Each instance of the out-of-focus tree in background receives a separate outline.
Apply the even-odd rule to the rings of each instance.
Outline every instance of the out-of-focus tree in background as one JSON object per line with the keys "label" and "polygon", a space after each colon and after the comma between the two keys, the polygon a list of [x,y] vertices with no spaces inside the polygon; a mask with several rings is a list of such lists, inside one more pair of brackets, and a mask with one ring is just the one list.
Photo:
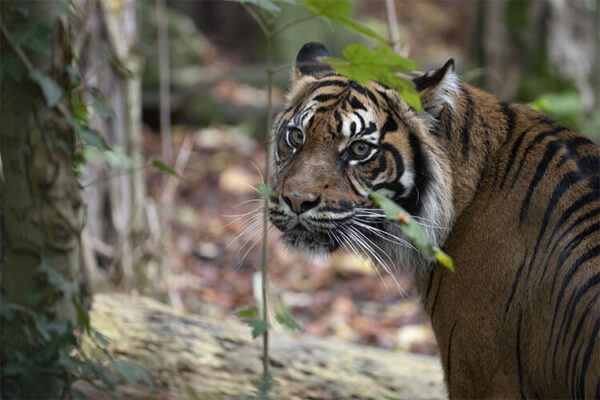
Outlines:
{"label": "out-of-focus tree in background", "polygon": [[[81,181],[86,205],[86,227],[83,233],[84,266],[93,287],[100,285],[100,268],[116,282],[132,283],[135,267],[139,266],[147,252],[145,243],[148,238],[146,219],[147,212],[146,193],[144,178],[141,136],[141,75],[143,60],[138,52],[139,36],[139,4],[134,0],[113,1],[81,0],[76,3],[83,12],[74,27],[77,34],[73,46],[81,61],[81,73],[87,80],[87,86],[105,95],[111,110],[109,119],[97,112],[92,118],[92,126],[100,132],[114,151],[100,155],[94,159],[94,154],[90,155],[91,160],[82,169]],[[85,100],[93,101],[95,92],[85,93]]]}

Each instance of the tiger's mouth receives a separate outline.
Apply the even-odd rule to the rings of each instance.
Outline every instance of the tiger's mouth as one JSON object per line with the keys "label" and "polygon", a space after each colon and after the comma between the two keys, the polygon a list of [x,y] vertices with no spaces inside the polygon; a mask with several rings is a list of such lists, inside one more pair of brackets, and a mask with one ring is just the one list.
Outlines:
{"label": "tiger's mouth", "polygon": [[340,247],[340,243],[332,235],[325,232],[312,232],[299,223],[296,226],[283,232],[283,240],[286,245],[294,249],[316,253],[330,253],[335,251]]}

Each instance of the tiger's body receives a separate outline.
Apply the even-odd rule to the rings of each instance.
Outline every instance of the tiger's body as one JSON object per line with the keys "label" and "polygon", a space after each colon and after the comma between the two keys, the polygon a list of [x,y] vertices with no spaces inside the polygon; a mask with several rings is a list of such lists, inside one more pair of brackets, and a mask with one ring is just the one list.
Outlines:
{"label": "tiger's body", "polygon": [[[413,270],[424,307],[430,316],[440,351],[450,398],[600,398],[600,148],[545,116],[520,105],[501,103],[491,95],[458,81],[450,62],[439,70],[414,78],[425,112],[417,113],[399,99],[395,92],[373,81],[364,87],[334,73],[316,58],[329,54],[323,45],[312,43],[303,46],[298,56],[294,85],[288,95],[287,107],[275,123],[275,173],[270,204],[270,221],[284,232],[284,240],[293,248],[330,252],[342,247],[369,256],[392,272],[385,258]],[[427,263],[415,250],[406,245],[397,226],[385,221],[367,197],[367,189],[378,191],[399,203],[421,222],[431,240],[454,258],[455,273]]]}

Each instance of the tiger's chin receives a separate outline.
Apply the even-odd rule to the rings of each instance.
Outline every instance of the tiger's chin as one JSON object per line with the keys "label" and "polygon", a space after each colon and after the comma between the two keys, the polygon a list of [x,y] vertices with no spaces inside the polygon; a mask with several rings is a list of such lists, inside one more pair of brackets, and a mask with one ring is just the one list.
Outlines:
{"label": "tiger's chin", "polygon": [[297,251],[321,254],[328,254],[334,252],[339,248],[340,244],[329,235],[323,232],[311,232],[301,226],[297,226],[283,232],[283,241],[289,248]]}

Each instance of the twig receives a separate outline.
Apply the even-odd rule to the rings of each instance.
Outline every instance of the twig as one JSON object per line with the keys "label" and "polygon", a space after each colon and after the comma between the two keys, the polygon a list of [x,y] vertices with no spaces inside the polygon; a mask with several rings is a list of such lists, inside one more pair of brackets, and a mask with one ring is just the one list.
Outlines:
{"label": "twig", "polygon": [[85,189],[89,187],[97,184],[104,183],[112,179],[122,176],[126,175],[130,175],[132,173],[145,167],[143,164],[142,166],[134,167],[122,170],[118,173],[102,177],[95,179],[88,183],[84,185],[82,185],[82,189]]}
{"label": "twig", "polygon": [[[189,159],[193,145],[193,140],[190,135],[186,135],[175,160],[174,170],[181,176]],[[177,188],[181,180],[181,179],[172,175],[169,175],[161,199],[163,206],[172,203]]]}
{"label": "twig", "polygon": [[[267,117],[266,147],[265,160],[264,182],[268,185],[270,180],[271,148],[271,143],[273,112],[272,98],[273,80],[273,72],[271,72],[273,59],[272,48],[272,37],[267,35],[267,62],[268,66],[267,75],[268,79],[267,92],[267,106],[268,110]],[[263,315],[263,322],[268,325],[268,303],[267,299],[268,287],[268,222],[268,212],[270,199],[266,197],[264,203],[262,240],[261,287],[262,291]],[[263,376],[266,383],[269,375],[268,349],[269,337],[268,328],[263,335]]]}
{"label": "twig", "polygon": [[395,6],[395,0],[386,0],[387,17],[388,27],[390,35],[390,40],[393,51],[407,58],[408,54],[407,48],[403,48],[400,38],[398,26],[397,17]]}
{"label": "twig", "polygon": [[257,23],[267,38],[270,38],[272,33],[266,26],[262,20],[251,7],[244,3],[241,3],[241,4]]}
{"label": "twig", "polygon": [[271,33],[271,37],[273,38],[283,31],[296,24],[310,20],[316,18],[316,15],[310,15],[305,17],[294,20],[284,25],[273,32]]}
{"label": "twig", "polygon": [[163,162],[170,166],[172,159],[172,145],[170,125],[171,125],[170,116],[170,92],[169,88],[170,82],[169,49],[166,8],[165,4],[165,0],[156,0],[157,29],[158,41],[159,75],[159,108],[160,130]]}
{"label": "twig", "polygon": [[272,68],[268,68],[267,71],[268,74],[274,74],[284,70],[286,70],[292,67],[295,64],[289,63],[287,64]]}

